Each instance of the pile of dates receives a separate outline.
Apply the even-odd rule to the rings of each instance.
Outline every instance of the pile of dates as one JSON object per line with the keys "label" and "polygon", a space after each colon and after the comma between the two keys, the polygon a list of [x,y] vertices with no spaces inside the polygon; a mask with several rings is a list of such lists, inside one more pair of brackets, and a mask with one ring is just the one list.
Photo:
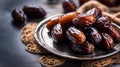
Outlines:
{"label": "pile of dates", "polygon": [[120,40],[120,32],[119,32],[117,27],[114,26],[110,23],[112,22],[111,17],[104,15],[102,15],[102,13],[101,9],[97,8],[93,8],[91,9],[86,12],[82,14],[75,12],[71,12],[55,18],[53,18],[48,21],[46,26],[47,28],[50,32],[54,42],[59,43],[66,43],[64,42],[70,43],[69,45],[71,49],[75,52],[85,54],[90,54],[94,53],[95,49],[103,48],[101,49],[103,50],[104,48],[105,52],[106,50],[108,51],[113,49],[115,45],[115,43],[119,42]]}

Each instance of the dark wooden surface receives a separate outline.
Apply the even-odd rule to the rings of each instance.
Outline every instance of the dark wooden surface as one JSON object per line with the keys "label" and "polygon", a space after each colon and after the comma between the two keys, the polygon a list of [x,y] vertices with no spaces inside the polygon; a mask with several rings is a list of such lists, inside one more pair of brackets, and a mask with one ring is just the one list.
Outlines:
{"label": "dark wooden surface", "polygon": [[[51,5],[46,2],[48,0],[0,0],[0,67],[42,67],[40,63],[39,64],[38,60],[40,56],[40,55],[31,54],[31,53],[25,51],[25,47],[21,40],[21,35],[20,30],[23,26],[24,25],[14,23],[11,16],[11,11],[15,8],[20,8],[24,5],[32,4],[35,5],[39,5],[44,8],[47,11],[48,15],[46,16],[50,16],[54,14],[63,13],[62,8],[60,2],[59,4],[55,4]],[[75,61],[70,61],[59,67],[80,67],[80,63],[81,62],[73,60]],[[114,67],[120,67],[119,65],[114,65]],[[76,2],[78,1],[76,0],[75,0]]]}

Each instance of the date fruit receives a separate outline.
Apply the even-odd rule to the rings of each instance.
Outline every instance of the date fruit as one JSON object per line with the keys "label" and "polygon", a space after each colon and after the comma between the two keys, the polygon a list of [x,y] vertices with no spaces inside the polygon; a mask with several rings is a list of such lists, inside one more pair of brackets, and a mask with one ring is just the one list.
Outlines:
{"label": "date fruit", "polygon": [[102,10],[101,9],[96,7],[97,8],[93,8],[87,11],[87,12],[85,13],[90,14],[94,16],[98,19],[99,18],[102,16]]}
{"label": "date fruit", "polygon": [[87,41],[84,42],[84,43],[80,45],[81,44],[72,44],[74,43],[70,44],[70,48],[75,52],[78,53],[88,54],[92,54],[93,53],[95,48],[93,44],[92,44]]}
{"label": "date fruit", "polygon": [[111,35],[113,39],[117,42],[118,41],[120,41],[120,33],[114,28],[116,27],[110,26],[111,27],[107,28],[107,33]]}
{"label": "date fruit", "polygon": [[109,34],[105,33],[100,34],[102,35],[102,41],[101,42],[104,48],[108,50],[110,50],[114,48],[114,42],[112,38]]}
{"label": "date fruit", "polygon": [[95,22],[94,26],[100,30],[105,31],[106,31],[106,28],[109,28],[111,26],[111,22],[112,22],[110,17],[108,16],[103,16],[101,17]]}
{"label": "date fruit", "polygon": [[94,45],[86,41],[80,46],[82,53],[87,54],[92,54],[93,53],[95,48]]}
{"label": "date fruit", "polygon": [[38,19],[39,18],[40,19],[45,17],[46,16],[46,12],[43,8],[39,6],[27,5],[23,7],[23,9],[24,13],[28,16],[26,17],[33,18],[37,18]]}
{"label": "date fruit", "polygon": [[88,38],[88,41],[92,43],[96,46],[101,42],[102,38],[101,34],[97,31],[98,30],[92,27],[86,27],[85,29],[87,40]]}
{"label": "date fruit", "polygon": [[64,41],[64,35],[62,31],[61,25],[60,24],[56,24],[51,31],[51,35],[53,39],[56,43],[59,43]]}
{"label": "date fruit", "polygon": [[51,30],[54,26],[55,25],[59,23],[59,18],[57,17],[52,19],[51,19],[48,21],[46,26],[48,30]]}
{"label": "date fruit", "polygon": [[65,13],[71,12],[76,10],[76,6],[74,2],[71,0],[65,0],[62,2],[62,6],[63,8]]}
{"label": "date fruit", "polygon": [[74,18],[79,14],[76,12],[71,12],[69,13],[68,13],[64,15],[63,14],[60,18],[59,16],[59,22],[62,27],[62,28],[64,31],[65,32],[68,28],[71,24],[72,26],[72,22],[73,18]]}
{"label": "date fruit", "polygon": [[15,21],[20,22],[25,22],[26,17],[23,11],[22,11],[18,9],[14,9],[12,12],[12,16]]}
{"label": "date fruit", "polygon": [[77,29],[74,27],[70,27],[70,29],[69,27],[67,31],[66,31],[68,39],[73,43],[78,44],[82,44],[86,39],[86,37],[82,31]]}
{"label": "date fruit", "polygon": [[96,20],[96,18],[92,15],[84,14],[80,14],[76,16],[77,17],[73,19],[73,24],[77,26],[85,27],[88,26],[92,26],[92,25]]}

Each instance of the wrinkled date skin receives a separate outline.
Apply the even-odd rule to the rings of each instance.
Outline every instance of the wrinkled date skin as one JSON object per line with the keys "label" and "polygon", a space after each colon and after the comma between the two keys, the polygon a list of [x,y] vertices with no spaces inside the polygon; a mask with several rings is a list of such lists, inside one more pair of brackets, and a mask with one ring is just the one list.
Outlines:
{"label": "wrinkled date skin", "polygon": [[88,40],[89,41],[95,45],[96,46],[101,42],[102,38],[101,34],[97,31],[98,30],[92,27],[87,27],[85,28],[86,36]]}
{"label": "wrinkled date skin", "polygon": [[86,37],[82,31],[77,29],[74,27],[70,27],[70,29],[69,27],[67,31],[66,31],[68,39],[73,43],[78,44],[82,44],[86,39]]}
{"label": "wrinkled date skin", "polygon": [[62,2],[62,6],[63,8],[65,13],[72,12],[76,10],[76,6],[74,2],[71,0],[65,0]]}
{"label": "wrinkled date skin", "polygon": [[104,16],[100,17],[95,23],[94,26],[100,30],[101,31],[106,31],[106,28],[109,28],[111,25],[111,18],[108,16]]}
{"label": "wrinkled date skin", "polygon": [[100,34],[102,35],[102,39],[101,43],[105,49],[110,50],[112,50],[114,47],[114,42],[112,38],[109,34],[105,33]]}
{"label": "wrinkled date skin", "polygon": [[15,21],[20,22],[25,22],[26,17],[23,11],[22,11],[18,9],[14,9],[12,12],[12,16]]}
{"label": "wrinkled date skin", "polygon": [[99,18],[102,16],[102,10],[101,9],[96,7],[97,8],[93,8],[87,11],[87,12],[85,13],[90,14],[94,16],[98,19]]}
{"label": "wrinkled date skin", "polygon": [[120,34],[116,29],[115,27],[111,26],[108,28],[107,29],[107,33],[111,35],[113,38],[115,42],[116,42],[120,41]]}
{"label": "wrinkled date skin", "polygon": [[78,14],[77,12],[71,12],[69,13],[68,13],[59,17],[59,22],[62,27],[63,31],[65,32],[68,28],[68,27],[72,25],[72,21],[74,17],[75,18]]}
{"label": "wrinkled date skin", "polygon": [[93,53],[95,48],[93,44],[92,44],[87,41],[86,41],[82,44],[72,44],[74,43],[70,44],[70,48],[75,52],[77,53],[88,54],[92,54]]}
{"label": "wrinkled date skin", "polygon": [[93,26],[91,25],[95,22],[96,18],[92,15],[84,14],[80,14],[76,16],[77,17],[73,19],[73,24],[77,26],[85,27],[88,26]]}
{"label": "wrinkled date skin", "polygon": [[64,33],[63,35],[62,29],[60,24],[56,24],[51,31],[51,35],[53,39],[56,43],[64,42],[65,37],[64,39]]}
{"label": "wrinkled date skin", "polygon": [[37,6],[29,5],[27,5],[23,7],[23,9],[24,13],[28,16],[26,17],[33,18],[38,18],[36,19],[40,18],[44,18],[46,15],[46,11],[42,8],[39,6],[35,7]]}
{"label": "wrinkled date skin", "polygon": [[83,54],[92,54],[93,53],[95,48],[94,45],[86,41],[80,46],[80,47]]}
{"label": "wrinkled date skin", "polygon": [[97,0],[100,2],[110,7],[118,6],[120,3],[120,1],[118,0]]}
{"label": "wrinkled date skin", "polygon": [[59,23],[59,18],[57,17],[52,19],[51,19],[48,21],[46,26],[48,30],[52,30],[52,29],[54,26],[55,25]]}

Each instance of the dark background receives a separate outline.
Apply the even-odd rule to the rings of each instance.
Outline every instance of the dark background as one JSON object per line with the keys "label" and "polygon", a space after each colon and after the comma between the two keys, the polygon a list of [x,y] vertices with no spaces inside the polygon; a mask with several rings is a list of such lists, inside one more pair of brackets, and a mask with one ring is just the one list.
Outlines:
{"label": "dark background", "polygon": [[[20,30],[22,27],[22,25],[20,24],[16,24],[13,20],[11,16],[11,11],[15,8],[21,8],[22,6],[30,4],[31,5],[39,5],[44,8],[47,12],[48,13],[47,17],[48,16],[55,14],[62,13],[62,9],[61,4],[55,4],[51,5],[47,3],[47,0],[0,0],[0,67],[42,67],[40,63],[39,64],[38,60],[40,56],[38,55],[32,54],[28,52],[25,51],[25,46],[22,42],[21,39],[21,35]],[[70,61],[61,66],[59,67],[80,67],[80,65],[79,61]],[[114,65],[114,67],[120,67],[119,65]],[[75,0],[76,2],[78,1],[76,0]]]}

